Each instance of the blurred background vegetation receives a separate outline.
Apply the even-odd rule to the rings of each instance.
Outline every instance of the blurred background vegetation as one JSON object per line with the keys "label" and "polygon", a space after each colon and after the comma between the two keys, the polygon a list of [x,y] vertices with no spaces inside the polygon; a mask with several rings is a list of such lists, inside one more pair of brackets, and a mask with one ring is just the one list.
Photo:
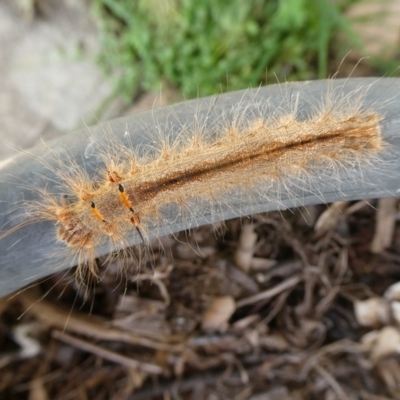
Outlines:
{"label": "blurred background vegetation", "polygon": [[[92,11],[100,31],[101,39],[101,51],[99,62],[105,72],[115,83],[118,93],[130,100],[141,90],[163,90],[170,87],[179,89],[185,98],[190,98],[257,86],[272,82],[326,78],[334,72],[342,59],[350,50],[359,58],[364,54],[362,41],[353,28],[352,21],[346,14],[357,3],[375,3],[380,0],[213,0],[92,0]],[[395,63],[373,56],[368,62],[378,76],[395,70]],[[365,22],[378,16],[373,14],[358,16],[359,20]]]}

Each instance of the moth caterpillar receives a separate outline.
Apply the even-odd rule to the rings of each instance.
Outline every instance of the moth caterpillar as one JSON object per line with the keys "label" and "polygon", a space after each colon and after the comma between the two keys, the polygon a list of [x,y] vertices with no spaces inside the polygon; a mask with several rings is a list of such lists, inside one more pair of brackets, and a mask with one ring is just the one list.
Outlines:
{"label": "moth caterpillar", "polygon": [[91,129],[90,136],[80,131],[12,159],[0,171],[0,202],[2,209],[12,209],[1,214],[2,235],[0,242],[2,276],[0,290],[2,296],[39,278],[78,264],[79,276],[97,273],[96,257],[139,243],[146,245],[149,238],[231,218],[259,212],[337,200],[378,197],[395,194],[399,185],[399,157],[396,153],[400,120],[399,103],[395,100],[400,92],[400,78],[350,78],[276,85],[195,100],[113,121]]}

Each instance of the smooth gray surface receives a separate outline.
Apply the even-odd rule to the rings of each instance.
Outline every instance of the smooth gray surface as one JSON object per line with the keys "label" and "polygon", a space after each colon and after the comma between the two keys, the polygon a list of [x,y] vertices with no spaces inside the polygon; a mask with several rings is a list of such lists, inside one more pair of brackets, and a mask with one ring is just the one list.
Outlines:
{"label": "smooth gray surface", "polygon": [[[103,107],[112,112],[109,106],[105,107],[114,95],[115,88],[100,71],[95,62],[100,48],[100,38],[95,24],[90,15],[89,2],[80,0],[61,1],[57,0],[34,1],[1,0],[0,7],[0,143],[5,141],[15,147],[28,148],[39,142],[40,135],[49,140],[83,126],[85,122],[91,125],[103,117]],[[0,160],[15,154],[11,147],[0,145]],[[118,98],[112,103],[118,106]]]}
{"label": "smooth gray surface", "polygon": [[[250,118],[261,114],[265,117],[282,115],[297,108],[298,119],[306,119],[322,102],[328,91],[337,99],[352,93],[348,103],[349,107],[357,98],[357,93],[367,88],[363,106],[379,111],[385,117],[381,123],[383,136],[388,145],[378,164],[366,169],[351,168],[338,174],[327,171],[320,171],[310,179],[297,178],[285,183],[290,190],[276,193],[274,188],[258,187],[251,197],[246,193],[232,193],[226,196],[223,203],[202,202],[193,205],[195,212],[181,217],[173,205],[163,211],[164,219],[161,226],[150,227],[150,236],[161,235],[236,217],[291,207],[345,200],[396,196],[400,188],[400,78],[353,78],[348,80],[320,81],[274,85],[252,90],[228,93],[220,96],[190,101],[108,122],[96,127],[76,132],[32,150],[31,155],[22,154],[0,169],[0,223],[3,232],[25,219],[24,210],[6,212],[24,200],[38,199],[38,194],[30,189],[32,185],[45,188],[51,192],[62,194],[56,178],[35,156],[52,164],[55,157],[73,157],[91,173],[101,166],[101,159],[98,155],[97,145],[104,142],[104,136],[134,147],[142,153],[152,148],[160,136],[190,136],[194,129],[202,129],[212,135],[218,133],[220,127],[239,115]],[[63,263],[62,251],[65,246],[55,240],[55,227],[46,221],[29,225],[8,236],[0,241],[0,297],[47,275],[74,266],[73,261]],[[111,249],[106,242],[103,247],[98,249],[98,256],[109,253]],[[140,241],[133,229],[131,245]]]}

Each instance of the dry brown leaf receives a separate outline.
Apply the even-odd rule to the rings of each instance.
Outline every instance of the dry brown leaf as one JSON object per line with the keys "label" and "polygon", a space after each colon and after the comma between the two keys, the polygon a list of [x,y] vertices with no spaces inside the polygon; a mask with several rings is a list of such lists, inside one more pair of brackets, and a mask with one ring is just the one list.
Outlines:
{"label": "dry brown leaf", "polygon": [[400,353],[400,334],[399,330],[390,326],[388,326],[381,329],[376,336],[375,341],[373,342],[370,354],[370,357],[373,362],[376,362],[388,356]]}
{"label": "dry brown leaf", "polygon": [[387,324],[390,319],[390,306],[389,302],[382,298],[374,297],[369,299],[361,301],[356,301],[354,304],[354,312],[357,320],[359,324],[363,326],[376,327],[382,324]]}
{"label": "dry brown leaf", "polygon": [[316,223],[314,228],[315,232],[320,233],[324,232],[334,227],[338,224],[339,219],[343,214],[349,204],[346,200],[341,202],[336,202],[329,206],[329,208],[322,213],[318,219]]}
{"label": "dry brown leaf", "polygon": [[32,380],[30,384],[29,399],[30,400],[48,400],[49,398],[48,394],[45,388],[44,383],[42,378],[37,378],[33,380]]}
{"label": "dry brown leaf", "polygon": [[228,321],[236,309],[236,305],[233,297],[229,296],[225,296],[221,297],[216,297],[212,299],[208,308],[203,315],[202,320],[202,329],[206,331],[220,330],[225,330],[227,326]]}
{"label": "dry brown leaf", "polygon": [[385,291],[384,296],[387,300],[391,301],[395,300],[396,301],[400,301],[400,281],[389,286]]}
{"label": "dry brown leaf", "polygon": [[371,246],[371,252],[378,254],[383,252],[384,249],[388,248],[391,244],[393,236],[396,220],[398,198],[385,198],[383,199],[379,199],[378,206],[378,210],[376,216],[376,227],[374,237]]}
{"label": "dry brown leaf", "polygon": [[399,325],[400,325],[400,302],[398,301],[393,301],[390,303],[391,315],[392,317],[395,322]]}
{"label": "dry brown leaf", "polygon": [[250,268],[252,261],[254,253],[255,245],[257,241],[257,235],[254,231],[254,224],[250,223],[251,224],[245,224],[242,229],[237,249],[235,253],[234,259],[237,266],[247,272]]}

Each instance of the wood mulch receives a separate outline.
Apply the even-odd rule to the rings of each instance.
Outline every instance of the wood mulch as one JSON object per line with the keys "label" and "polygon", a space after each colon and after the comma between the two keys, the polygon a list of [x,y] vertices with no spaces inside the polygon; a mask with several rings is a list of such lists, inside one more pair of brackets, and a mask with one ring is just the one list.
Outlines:
{"label": "wood mulch", "polygon": [[[397,199],[344,202],[254,216],[250,219],[234,220],[213,227],[207,226],[153,243],[151,253],[156,267],[153,273],[147,264],[138,272],[121,273],[119,258],[109,261],[99,260],[103,277],[94,285],[82,289],[75,283],[72,271],[56,275],[32,288],[0,301],[0,398],[40,400],[97,399],[133,400],[146,399],[359,399],[373,400],[400,399],[400,278],[400,261]],[[135,270],[138,261],[131,260]]]}

